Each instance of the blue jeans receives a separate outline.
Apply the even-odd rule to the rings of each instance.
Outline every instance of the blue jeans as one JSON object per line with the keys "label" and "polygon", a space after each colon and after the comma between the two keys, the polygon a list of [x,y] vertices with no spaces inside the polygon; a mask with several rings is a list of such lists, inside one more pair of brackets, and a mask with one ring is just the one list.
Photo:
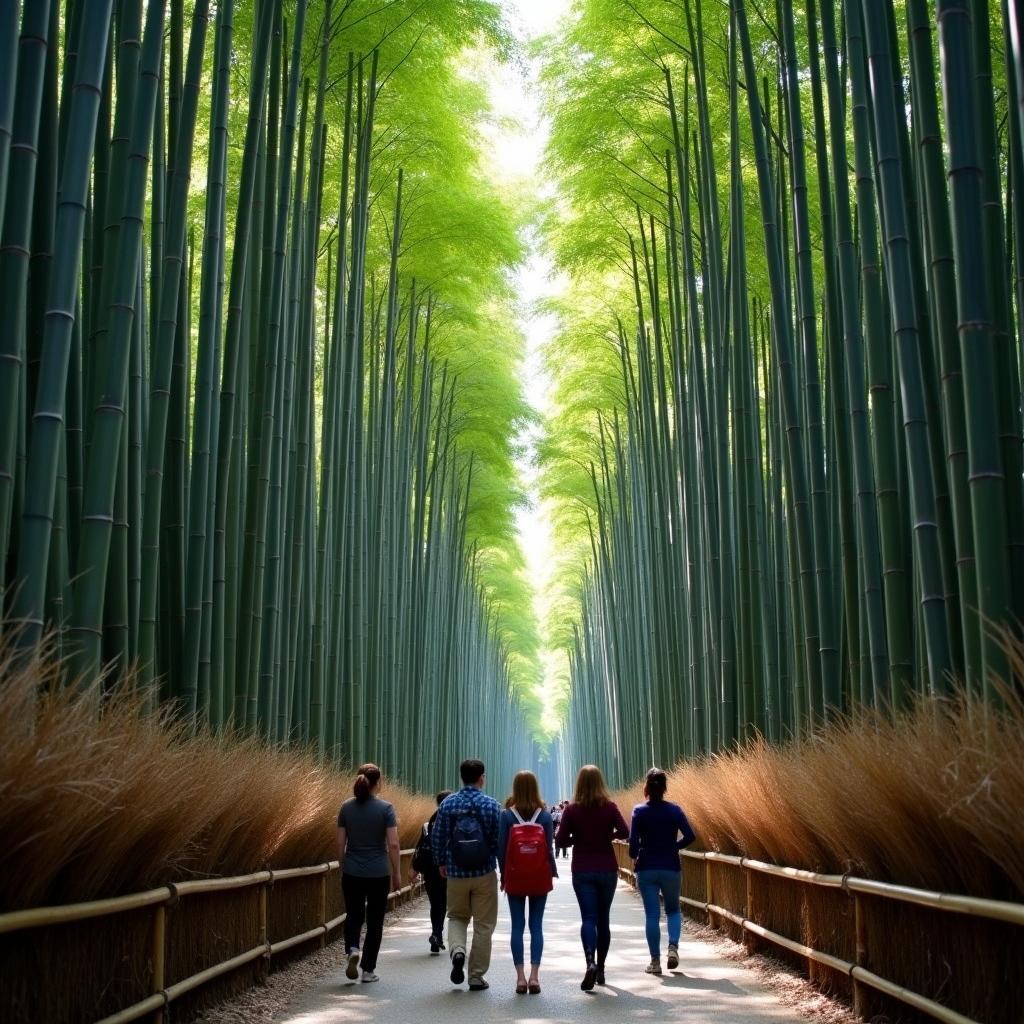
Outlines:
{"label": "blue jeans", "polygon": [[646,936],[652,958],[660,958],[660,909],[659,896],[663,896],[667,920],[669,946],[678,945],[680,939],[682,918],[680,907],[680,893],[681,877],[680,872],[667,869],[649,869],[638,871],[636,876],[645,911],[646,923]]}
{"label": "blue jeans", "polygon": [[573,886],[579,905],[582,919],[581,938],[585,954],[590,958],[596,955],[597,963],[603,967],[610,944],[610,911],[617,884],[617,873],[613,871],[573,872]]}
{"label": "blue jeans", "polygon": [[524,964],[524,930],[526,926],[526,905],[529,898],[530,963],[533,967],[541,963],[544,942],[543,935],[543,918],[547,898],[547,894],[530,897],[507,895],[511,922],[511,948],[514,965],[521,968]]}

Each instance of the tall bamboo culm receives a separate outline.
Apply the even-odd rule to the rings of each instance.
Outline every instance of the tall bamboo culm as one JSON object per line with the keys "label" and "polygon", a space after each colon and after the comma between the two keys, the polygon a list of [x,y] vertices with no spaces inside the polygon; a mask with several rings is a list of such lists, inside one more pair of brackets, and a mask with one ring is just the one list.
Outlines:
{"label": "tall bamboo culm", "polygon": [[[337,763],[373,759],[414,788],[450,785],[460,757],[478,754],[499,778],[537,759],[509,624],[494,589],[489,549],[476,524],[484,495],[475,483],[473,442],[464,428],[473,385],[452,364],[456,264],[420,285],[403,265],[429,230],[436,181],[413,156],[415,210],[407,207],[401,162],[418,144],[399,146],[415,96],[408,41],[454,56],[470,40],[496,31],[497,10],[484,5],[460,25],[456,0],[433,12],[383,9],[366,17],[334,0],[233,2],[130,0],[0,1],[0,293],[5,319],[0,366],[0,535],[7,622],[27,648],[53,635],[66,659],[68,686],[129,675],[196,728],[258,734],[273,745],[310,747]],[[466,301],[496,302],[484,285]]]}
{"label": "tall bamboo culm", "polygon": [[[744,0],[712,10],[698,0],[646,9],[583,1],[567,22],[568,42],[546,72],[556,99],[551,159],[572,200],[589,215],[564,214],[555,240],[582,290],[589,280],[618,280],[620,321],[604,320],[605,363],[615,382],[582,398],[567,388],[559,416],[584,438],[570,459],[589,468],[585,487],[557,451],[548,470],[564,499],[585,508],[577,619],[565,644],[571,684],[566,743],[571,756],[602,759],[620,785],[648,766],[714,751],[760,732],[771,740],[799,738],[855,705],[902,706],[915,691],[941,696],[960,683],[998,700],[994,680],[1008,674],[997,632],[1021,621],[1018,533],[1022,498],[1019,226],[1022,206],[1017,92],[1023,69],[1013,39],[1014,4],[991,10],[987,3],[894,4],[887,0],[785,0],[756,15]],[[597,316],[575,325],[570,314],[554,353],[602,330]],[[595,114],[598,92],[615,107],[614,123]],[[603,264],[586,245],[598,238],[613,248]]]}

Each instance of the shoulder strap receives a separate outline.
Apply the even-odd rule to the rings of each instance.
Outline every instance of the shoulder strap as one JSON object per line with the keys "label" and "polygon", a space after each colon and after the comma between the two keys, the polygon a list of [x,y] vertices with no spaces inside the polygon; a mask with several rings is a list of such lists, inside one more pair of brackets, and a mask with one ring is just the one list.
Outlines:
{"label": "shoulder strap", "polygon": [[544,808],[537,808],[532,816],[528,821],[521,816],[517,808],[513,807],[509,809],[519,824],[536,824],[543,809]]}

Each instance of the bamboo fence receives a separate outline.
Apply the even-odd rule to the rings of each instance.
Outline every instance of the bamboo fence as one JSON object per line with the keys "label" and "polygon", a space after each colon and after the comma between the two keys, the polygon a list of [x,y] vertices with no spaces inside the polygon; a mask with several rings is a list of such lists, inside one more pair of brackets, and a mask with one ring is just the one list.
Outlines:
{"label": "bamboo fence", "polygon": [[[327,918],[328,887],[338,876],[338,860],[322,864],[281,870],[265,870],[237,877],[186,881],[120,897],[60,906],[35,908],[0,915],[0,935],[83,921],[151,908],[153,913],[148,954],[151,971],[150,995],[101,1019],[97,1024],[122,1024],[147,1018],[160,1024],[170,1003],[239,968],[255,962],[266,972],[273,957],[316,939],[324,946],[329,935],[345,921],[345,913]],[[684,851],[682,857],[703,869],[695,873],[705,898],[681,895],[680,906],[702,912],[711,925],[725,922],[741,930],[748,946],[761,939],[806,960],[809,973],[816,964],[849,979],[856,1012],[866,1010],[868,989],[948,1024],[984,1024],[868,968],[869,950],[865,900],[873,898],[1024,928],[1024,904],[949,894],[844,875],[818,873],[721,853]],[[245,890],[258,886],[258,942],[251,948],[200,970],[169,985],[165,981],[167,910],[179,901],[196,895]],[[852,904],[856,954],[852,961],[772,929],[758,920],[759,902],[755,897],[755,880],[758,876],[784,880],[802,887],[801,900],[830,890],[847,896]],[[314,876],[320,879],[320,922],[314,927],[271,943],[267,925],[275,883]],[[746,893],[742,913],[727,906],[729,898],[719,899],[718,890],[726,888],[714,875],[719,869],[732,873],[729,891]],[[636,882],[625,842],[615,844],[620,876],[632,885]],[[418,887],[409,883],[389,895],[392,907],[414,896]],[[402,876],[407,879],[412,849],[402,851]],[[922,932],[920,942],[927,946],[930,936]]]}
{"label": "bamboo fence", "polygon": [[[326,944],[328,936],[344,922],[346,913],[327,919],[328,885],[339,881],[339,862],[334,860],[322,864],[277,870],[268,869],[241,876],[195,880],[170,884],[143,892],[88,902],[28,909],[0,914],[0,935],[105,917],[152,907],[153,913],[148,953],[151,970],[151,993],[145,998],[101,1019],[97,1024],[122,1024],[148,1018],[156,1024],[162,1024],[167,1009],[173,1001],[237,969],[255,962],[261,966],[261,974],[269,969],[271,959],[297,946],[319,939],[321,947]],[[165,984],[167,920],[167,909],[190,896],[252,889],[259,886],[258,915],[259,940],[253,947],[227,959],[207,966],[170,985]],[[319,925],[271,943],[268,937],[268,921],[275,884],[286,880],[316,876],[320,878]],[[393,908],[417,894],[419,883],[410,883],[389,894],[389,906]],[[408,879],[413,849],[401,851],[402,877]]]}
{"label": "bamboo fence", "polygon": [[[681,859],[701,864],[704,900],[681,894],[680,907],[703,912],[712,927],[725,921],[742,930],[748,950],[760,938],[807,960],[808,973],[813,976],[815,963],[850,979],[855,1013],[864,1014],[867,987],[946,1024],[985,1024],[867,969],[869,947],[867,938],[865,897],[874,897],[1024,928],[1024,904],[936,892],[845,875],[829,874],[781,866],[744,857],[713,852],[682,851]],[[765,927],[757,921],[758,909],[754,894],[754,878],[759,875],[790,881],[804,887],[803,897],[829,890],[843,893],[852,901],[856,956],[852,962]],[[740,874],[745,900],[742,914],[717,902],[712,868],[716,865]],[[635,888],[636,878],[626,842],[615,842],[620,877]],[[921,934],[921,943],[927,945],[930,936]]]}

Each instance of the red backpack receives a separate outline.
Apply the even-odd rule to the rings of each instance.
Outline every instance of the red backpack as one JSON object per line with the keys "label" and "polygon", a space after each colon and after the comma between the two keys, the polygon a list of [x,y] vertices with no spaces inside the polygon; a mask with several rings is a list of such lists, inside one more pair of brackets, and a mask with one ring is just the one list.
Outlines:
{"label": "red backpack", "polygon": [[536,823],[541,811],[540,807],[527,823],[513,807],[512,812],[517,820],[510,830],[507,843],[503,880],[505,892],[513,896],[541,896],[553,890],[550,856],[544,827]]}

